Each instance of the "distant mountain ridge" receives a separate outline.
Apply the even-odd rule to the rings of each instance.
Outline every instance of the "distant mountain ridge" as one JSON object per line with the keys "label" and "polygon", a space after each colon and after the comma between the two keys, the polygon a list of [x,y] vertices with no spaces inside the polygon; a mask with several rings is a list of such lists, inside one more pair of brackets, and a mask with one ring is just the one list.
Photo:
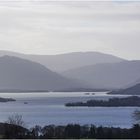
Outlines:
{"label": "distant mountain ridge", "polygon": [[73,81],[62,76],[48,69],[44,66],[38,63],[31,61],[23,59],[17,57],[9,56],[2,56],[4,57],[0,57],[0,91],[10,90],[11,91],[49,91],[47,90],[51,91],[64,89],[71,88],[81,88],[81,85],[75,81]]}
{"label": "distant mountain ridge", "polygon": [[122,88],[134,82],[139,78],[140,78],[140,61],[138,60],[136,61],[125,61],[117,63],[109,63],[99,64],[88,66],[86,66],[79,68],[63,72],[62,75],[69,78],[70,76],[71,78],[83,81],[89,85],[91,86],[95,86],[97,88],[101,88],[117,89]]}
{"label": "distant mountain ridge", "polygon": [[109,54],[107,54],[96,52],[77,52],[64,54],[52,55],[30,55],[18,53],[7,51],[0,51],[0,56],[8,55],[10,56],[14,56],[25,59],[40,63],[41,64],[53,71],[60,73],[64,71],[81,67],[91,65],[102,63],[113,63],[125,61],[126,60]]}
{"label": "distant mountain ridge", "polygon": [[[18,53],[7,51],[0,51],[0,57],[1,55],[0,62],[3,60],[4,62],[0,64],[1,69],[0,72],[1,79],[0,82],[0,91],[4,91],[5,88],[9,91],[13,90],[13,92],[17,92],[20,90],[21,92],[25,91],[24,88],[28,91],[67,91],[82,91],[96,89],[96,91],[100,90],[117,89],[121,87],[129,84],[136,81],[136,77],[138,79],[139,75],[140,65],[139,61],[130,61],[114,56],[97,52],[84,52],[86,53],[78,52],[65,54],[55,55],[30,55]],[[13,85],[15,80],[16,80],[16,85]],[[14,71],[10,71],[10,69],[13,70]],[[23,72],[23,77],[21,76]],[[8,71],[5,71],[6,68]],[[7,74],[3,73],[7,72]],[[16,70],[21,69],[18,71]],[[21,73],[18,72],[21,71]]]}
{"label": "distant mountain ridge", "polygon": [[116,91],[113,91],[108,94],[114,94],[127,95],[140,95],[140,83],[136,85],[128,88]]}

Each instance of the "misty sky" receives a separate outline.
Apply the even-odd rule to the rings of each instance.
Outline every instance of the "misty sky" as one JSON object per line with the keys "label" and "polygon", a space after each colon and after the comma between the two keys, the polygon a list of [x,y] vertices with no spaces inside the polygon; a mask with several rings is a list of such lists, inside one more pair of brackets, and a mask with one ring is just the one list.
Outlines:
{"label": "misty sky", "polygon": [[0,50],[7,50],[25,53],[40,54],[55,54],[68,52],[85,51],[97,51],[105,53],[113,54],[124,58],[133,59],[140,59],[140,2],[89,2],[80,1],[74,2],[62,1],[58,1],[60,2],[44,0],[39,2],[39,0],[0,0]]}

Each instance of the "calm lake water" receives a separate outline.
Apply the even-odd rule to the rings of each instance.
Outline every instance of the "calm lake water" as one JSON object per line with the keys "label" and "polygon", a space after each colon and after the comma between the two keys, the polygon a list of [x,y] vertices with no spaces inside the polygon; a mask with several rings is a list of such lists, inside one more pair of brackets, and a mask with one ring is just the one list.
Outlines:
{"label": "calm lake water", "polygon": [[[42,126],[52,124],[59,125],[63,125],[71,123],[77,123],[82,125],[87,124],[94,124],[98,126],[102,125],[103,126],[125,127],[130,127],[133,125],[134,121],[132,115],[135,110],[140,108],[136,107],[82,107],[71,107],[69,108],[64,106],[65,103],[69,102],[86,101],[90,99],[102,99],[106,100],[112,97],[125,97],[127,96],[117,95],[107,95],[106,92],[93,92],[96,94],[94,95],[91,93],[88,95],[85,94],[85,92],[62,92],[64,93],[59,92],[51,93],[53,92],[49,92],[47,93],[0,93],[0,97],[8,97],[13,98],[17,100],[16,102],[0,103],[0,122],[5,122],[8,117],[8,116],[12,115],[16,113],[22,115],[27,127],[30,127],[36,125],[40,125]],[[28,102],[28,104],[24,104],[24,102]]]}

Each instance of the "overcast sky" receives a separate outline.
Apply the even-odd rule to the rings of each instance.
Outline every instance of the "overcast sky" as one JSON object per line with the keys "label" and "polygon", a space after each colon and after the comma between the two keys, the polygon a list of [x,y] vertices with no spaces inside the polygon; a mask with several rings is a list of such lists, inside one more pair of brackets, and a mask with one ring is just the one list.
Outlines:
{"label": "overcast sky", "polygon": [[56,54],[68,52],[91,51],[97,51],[105,53],[113,54],[124,58],[131,59],[140,59],[140,2],[95,2],[87,1],[89,2],[79,1],[75,2],[61,1],[58,2],[45,0],[38,2],[40,0],[0,0],[0,50],[7,50],[25,53],[40,54]]}

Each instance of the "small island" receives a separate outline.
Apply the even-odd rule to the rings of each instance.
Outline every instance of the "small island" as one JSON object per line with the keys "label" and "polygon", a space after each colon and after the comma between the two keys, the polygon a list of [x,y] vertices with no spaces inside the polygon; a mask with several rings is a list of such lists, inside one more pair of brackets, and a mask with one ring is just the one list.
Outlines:
{"label": "small island", "polygon": [[81,107],[131,107],[129,106],[134,107],[140,107],[140,97],[134,96],[129,96],[131,97],[121,98],[112,98],[108,100],[89,100],[85,102],[80,102],[70,103],[66,103],[65,106],[68,107],[78,107],[76,106]]}
{"label": "small island", "polygon": [[8,102],[17,101],[15,99],[9,98],[1,98],[0,96],[0,102]]}

